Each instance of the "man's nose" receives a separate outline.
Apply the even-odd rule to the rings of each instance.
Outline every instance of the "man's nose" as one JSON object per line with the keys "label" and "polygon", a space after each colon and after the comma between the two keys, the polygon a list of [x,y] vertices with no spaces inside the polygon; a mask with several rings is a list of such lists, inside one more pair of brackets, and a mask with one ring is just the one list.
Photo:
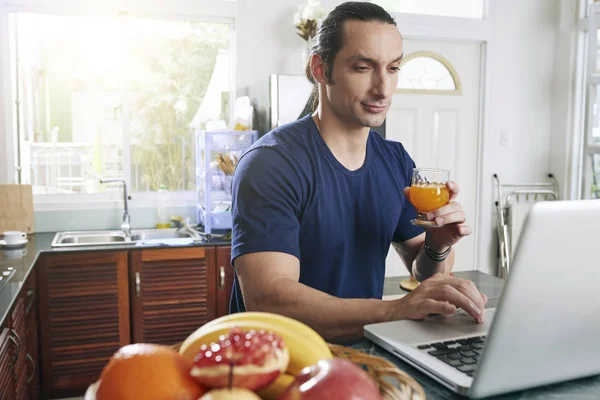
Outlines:
{"label": "man's nose", "polygon": [[379,98],[384,99],[390,97],[395,89],[395,86],[393,80],[386,71],[378,74],[374,77],[374,81],[372,87],[372,94]]}

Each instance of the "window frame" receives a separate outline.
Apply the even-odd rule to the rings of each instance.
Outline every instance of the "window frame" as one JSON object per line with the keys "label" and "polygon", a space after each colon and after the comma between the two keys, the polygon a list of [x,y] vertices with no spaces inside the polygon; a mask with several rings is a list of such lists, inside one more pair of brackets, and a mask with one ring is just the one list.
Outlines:
{"label": "window frame", "polygon": [[580,61],[583,67],[581,73],[584,77],[584,88],[583,88],[585,99],[583,128],[579,136],[581,139],[580,151],[578,155],[578,171],[576,184],[579,198],[582,199],[588,198],[589,194],[589,188],[586,181],[586,173],[587,169],[586,164],[590,158],[595,155],[600,156],[600,143],[593,143],[593,105],[600,106],[600,104],[596,104],[596,94],[600,87],[600,65],[596,65],[597,61],[598,43],[597,36],[591,36],[600,29],[600,2],[595,2],[589,5],[587,0],[581,0],[580,7],[580,16],[582,20],[579,25],[581,36],[582,45],[585,50]]}
{"label": "window frame", "polygon": [[444,57],[440,54],[428,51],[417,51],[419,52],[412,53],[404,57],[400,65],[400,69],[412,60],[418,58],[430,58],[442,64],[448,71],[456,88],[451,90],[447,89],[415,89],[401,88],[397,87],[394,92],[397,94],[412,94],[435,95],[455,95],[459,96],[462,95],[462,84],[459,76],[453,65]]}
{"label": "window frame", "polygon": [[[229,25],[230,33],[231,68],[229,105],[230,115],[234,108],[236,93],[237,56],[236,29],[238,4],[231,0],[197,0],[190,11],[189,2],[178,0],[165,3],[158,0],[152,0],[141,6],[133,0],[128,0],[119,4],[108,2],[91,6],[83,5],[76,0],[70,0],[48,4],[43,0],[14,0],[4,2],[0,0],[0,86],[3,90],[4,102],[0,102],[0,119],[3,123],[4,139],[0,130],[0,141],[0,154],[6,154],[6,161],[0,162],[0,179],[5,175],[7,182],[18,182],[19,159],[16,126],[17,120],[12,102],[15,89],[14,75],[15,77],[14,62],[10,57],[14,45],[9,34],[9,14],[18,12],[70,16],[120,16],[125,15],[138,18],[158,19],[162,20],[222,23]],[[38,194],[33,196],[35,211],[52,211],[82,209],[110,209],[122,207],[122,190],[100,193]],[[123,176],[126,181],[130,208],[156,207],[161,202],[158,192],[131,192],[132,182],[130,156],[126,150],[130,137],[124,137],[124,161]],[[198,203],[196,191],[172,191],[170,197],[176,206],[187,207],[194,206]],[[128,136],[128,128],[124,127],[124,136]]]}

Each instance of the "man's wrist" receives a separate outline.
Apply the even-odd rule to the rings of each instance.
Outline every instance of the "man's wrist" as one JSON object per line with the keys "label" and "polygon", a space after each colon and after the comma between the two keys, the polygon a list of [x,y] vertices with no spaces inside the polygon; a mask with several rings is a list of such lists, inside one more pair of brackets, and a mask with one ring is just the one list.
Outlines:
{"label": "man's wrist", "polygon": [[424,243],[427,244],[430,249],[437,253],[443,253],[453,246],[451,246],[446,245],[438,243],[438,242],[427,233],[425,237]]}
{"label": "man's wrist", "polygon": [[448,256],[452,250],[452,246],[447,246],[441,251],[437,250],[434,246],[430,245],[427,240],[424,241],[423,250],[425,255],[432,260],[438,262],[443,262]]}

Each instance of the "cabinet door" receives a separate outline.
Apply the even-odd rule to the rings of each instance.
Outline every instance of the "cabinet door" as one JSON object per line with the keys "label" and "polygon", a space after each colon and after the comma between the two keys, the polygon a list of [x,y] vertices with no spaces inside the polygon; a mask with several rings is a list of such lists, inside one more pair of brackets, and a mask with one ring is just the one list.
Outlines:
{"label": "cabinet door", "polygon": [[5,400],[15,400],[15,389],[14,370],[16,361],[17,349],[17,343],[10,333],[10,329],[5,321],[5,325],[0,326],[0,399]]}
{"label": "cabinet door", "polygon": [[132,298],[133,340],[137,343],[143,342],[170,345],[183,341],[186,337],[203,324],[215,318],[216,312],[216,289],[215,252],[213,247],[194,247],[196,248],[161,249],[134,251],[130,253],[131,262],[130,275]]}
{"label": "cabinet door", "polygon": [[130,343],[128,276],[127,252],[88,252],[46,255],[38,265],[39,302],[42,385],[44,396],[52,398],[82,395],[90,384],[97,380],[101,371],[114,353],[121,347]]}
{"label": "cabinet door", "polygon": [[234,272],[231,263],[231,246],[220,246],[216,248],[217,256],[217,272],[218,276],[217,295],[218,302],[217,313],[217,317],[223,316],[229,314],[229,306],[232,289]]}
{"label": "cabinet door", "polygon": [[30,397],[27,382],[27,361],[26,357],[27,347],[27,331],[26,308],[26,300],[24,290],[21,290],[16,299],[11,313],[12,327],[10,333],[17,343],[17,350],[15,364],[13,371],[13,378],[15,383],[16,395],[16,400],[26,400]]}
{"label": "cabinet door", "polygon": [[38,343],[38,322],[37,287],[36,276],[33,272],[28,278],[22,290],[26,301],[25,317],[27,322],[26,329],[26,337],[25,341],[27,369],[27,382],[29,395],[29,399],[36,400],[39,398],[39,366]]}

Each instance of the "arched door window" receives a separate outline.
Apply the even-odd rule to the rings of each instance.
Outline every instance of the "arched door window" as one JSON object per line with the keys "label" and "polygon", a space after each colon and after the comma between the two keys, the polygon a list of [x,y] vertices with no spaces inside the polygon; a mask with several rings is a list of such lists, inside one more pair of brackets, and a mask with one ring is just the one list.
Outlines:
{"label": "arched door window", "polygon": [[440,94],[461,95],[462,89],[458,75],[448,60],[438,54],[430,52],[418,52],[409,55],[401,62],[398,82],[396,93],[433,94]]}

